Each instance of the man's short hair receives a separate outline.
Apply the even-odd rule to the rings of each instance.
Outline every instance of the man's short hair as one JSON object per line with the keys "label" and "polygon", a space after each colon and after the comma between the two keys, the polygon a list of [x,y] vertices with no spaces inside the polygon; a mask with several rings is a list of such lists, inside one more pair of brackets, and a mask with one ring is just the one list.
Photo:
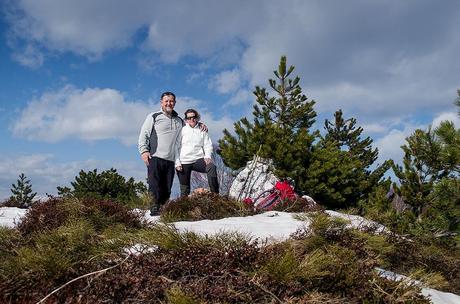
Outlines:
{"label": "man's short hair", "polygon": [[160,101],[164,96],[173,96],[175,101],[176,97],[174,93],[173,92],[165,91],[167,92],[163,92],[161,95]]}

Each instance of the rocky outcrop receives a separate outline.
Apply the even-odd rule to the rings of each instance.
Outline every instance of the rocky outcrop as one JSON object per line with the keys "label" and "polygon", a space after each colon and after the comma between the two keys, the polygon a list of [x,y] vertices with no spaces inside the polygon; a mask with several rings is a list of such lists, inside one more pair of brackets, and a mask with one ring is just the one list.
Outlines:
{"label": "rocky outcrop", "polygon": [[248,162],[245,168],[237,175],[230,188],[229,196],[238,200],[241,200],[247,198],[254,198],[264,191],[272,189],[278,179],[272,172],[272,161],[255,156],[253,160]]}

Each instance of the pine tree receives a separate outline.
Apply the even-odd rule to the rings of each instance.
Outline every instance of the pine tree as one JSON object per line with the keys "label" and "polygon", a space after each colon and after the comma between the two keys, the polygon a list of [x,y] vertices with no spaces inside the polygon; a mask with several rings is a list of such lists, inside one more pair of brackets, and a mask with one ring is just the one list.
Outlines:
{"label": "pine tree", "polygon": [[372,149],[372,139],[368,137],[361,139],[363,128],[361,127],[356,127],[356,119],[352,118],[344,120],[342,110],[339,110],[334,113],[335,122],[331,122],[326,119],[325,122],[324,127],[327,132],[325,136],[324,140],[334,142],[339,149],[348,151],[350,155],[357,157],[367,168],[376,161],[378,156],[378,152],[377,148]]}
{"label": "pine tree", "polygon": [[416,215],[420,215],[425,207],[429,204],[429,196],[433,190],[434,185],[445,179],[458,179],[460,172],[460,129],[456,129],[453,123],[449,121],[443,121],[438,128],[432,131],[431,127],[426,131],[418,129],[410,136],[406,140],[406,144],[401,147],[405,154],[403,160],[403,166],[395,165],[393,169],[401,184],[397,189],[400,195],[404,197],[405,201],[412,206]]}
{"label": "pine tree", "polygon": [[305,174],[309,164],[312,145],[317,133],[311,134],[309,129],[315,121],[316,114],[313,109],[314,101],[310,101],[303,93],[299,84],[300,78],[296,76],[293,80],[290,76],[294,70],[294,66],[286,67],[286,56],[282,56],[277,70],[273,72],[276,79],[269,79],[269,84],[276,96],[270,96],[266,89],[257,86],[254,92],[256,99],[253,112],[254,119],[252,123],[245,117],[234,123],[235,137],[228,130],[224,130],[224,136],[219,142],[220,152],[226,165],[233,169],[242,168],[257,152],[260,157],[273,160],[273,164],[276,169],[275,173],[281,178],[291,177],[297,184]]}
{"label": "pine tree", "polygon": [[30,182],[22,172],[17,180],[16,184],[12,184],[12,188],[9,190],[14,194],[10,197],[10,201],[17,205],[21,208],[28,208],[32,204],[33,200],[37,193],[36,192],[32,193],[32,186]]}
{"label": "pine tree", "polygon": [[309,189],[309,193],[324,205],[331,208],[341,208],[355,206],[359,203],[365,200],[372,191],[379,183],[383,175],[391,166],[391,161],[387,161],[373,171],[370,168],[378,158],[378,150],[372,147],[372,140],[370,137],[362,138],[363,127],[356,127],[356,118],[344,119],[342,111],[339,110],[334,113],[334,122],[325,119],[324,127],[327,133],[321,139],[314,147],[312,155],[312,160],[308,176],[302,186],[305,189]]}

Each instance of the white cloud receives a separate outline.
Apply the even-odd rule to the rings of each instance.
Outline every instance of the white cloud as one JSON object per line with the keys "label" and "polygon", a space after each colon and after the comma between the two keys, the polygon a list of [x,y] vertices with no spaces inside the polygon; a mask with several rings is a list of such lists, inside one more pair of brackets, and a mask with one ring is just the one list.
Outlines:
{"label": "white cloud", "polygon": [[141,102],[132,102],[126,101],[121,93],[112,89],[102,89],[94,88],[82,90],[70,86],[66,86],[58,91],[44,93],[40,98],[32,100],[21,112],[19,117],[14,123],[12,130],[15,135],[33,140],[56,142],[66,138],[76,138],[90,141],[94,140],[113,139],[120,140],[123,144],[128,145],[136,143],[139,129],[146,115],[153,110],[151,106]]}
{"label": "white cloud", "polygon": [[[161,59],[166,62],[176,62],[184,56],[191,55],[203,58],[219,53],[225,62],[234,60],[234,55],[240,53],[240,49],[234,47],[240,39],[245,40],[245,33],[257,27],[252,13],[260,7],[255,3],[240,1],[228,2],[203,1],[195,2],[177,2],[173,4],[166,2],[159,3],[157,13],[150,19],[148,33],[144,46],[158,53]],[[167,10],[170,14],[164,14]]]}
{"label": "white cloud", "polygon": [[[437,127],[443,121],[448,120],[453,122],[458,129],[460,125],[460,120],[456,112],[444,112],[437,115],[430,124],[418,124],[411,122],[403,124],[396,122],[388,122],[386,134],[376,140],[373,145],[379,149],[379,162],[381,163],[387,159],[392,159],[397,163],[402,164],[404,153],[400,146],[406,144],[406,138],[412,135],[416,129],[420,129],[426,131],[431,124],[433,129]],[[364,130],[367,131],[366,127]]]}
{"label": "white cloud", "polygon": [[225,94],[231,93],[235,91],[240,87],[241,83],[241,79],[240,73],[238,69],[224,71],[214,76],[210,82],[209,87],[217,91],[218,93]]}
{"label": "white cloud", "polygon": [[177,97],[177,102],[175,108],[179,115],[183,118],[183,114],[187,109],[192,108],[196,110],[200,113],[202,122],[205,123],[208,128],[211,139],[213,143],[217,143],[218,139],[220,139],[223,135],[222,131],[225,129],[233,129],[233,120],[226,116],[222,116],[217,119],[210,109],[204,105],[209,104],[204,101],[196,99],[189,97]]}
{"label": "white cloud", "polygon": [[372,124],[368,124],[362,125],[364,132],[369,133],[382,133],[386,131],[387,131],[387,126],[381,124],[375,123],[370,123]]}
{"label": "white cloud", "polygon": [[30,44],[25,46],[24,50],[19,50],[15,53],[12,55],[13,59],[20,63],[21,65],[34,69],[39,67],[43,64],[44,60],[44,57],[42,53],[37,48]]}
{"label": "white cloud", "polygon": [[232,95],[230,99],[226,102],[225,107],[234,106],[238,106],[246,104],[252,105],[255,99],[255,97],[251,91],[243,89],[239,89],[234,95]]}
{"label": "white cloud", "polygon": [[[116,139],[126,145],[132,145],[137,143],[140,127],[146,116],[151,112],[156,111],[160,108],[159,104],[146,103],[141,101],[135,102],[127,101],[119,91],[112,89],[89,88],[84,90],[68,85],[59,90],[45,93],[38,98],[32,100],[21,112],[12,127],[14,135],[31,140],[50,142],[55,142],[66,139],[79,139],[87,141],[92,141],[110,139]],[[215,141],[221,137],[222,130],[231,126],[231,119],[223,116],[217,119],[206,106],[206,102],[188,97],[177,96],[176,110],[181,117],[187,108],[194,108],[201,112],[203,120],[209,127],[210,133]]]}
{"label": "white cloud", "polygon": [[98,57],[108,50],[130,46],[132,37],[136,31],[145,26],[150,14],[154,9],[154,5],[149,1],[137,1],[137,6],[128,1],[113,1],[109,0],[95,1],[86,0],[80,1],[65,0],[61,1],[41,0],[20,0],[6,5],[6,13],[7,19],[11,25],[10,32],[10,39],[21,39],[28,43],[39,43],[45,49],[60,51],[69,51],[93,58]]}
{"label": "white cloud", "polygon": [[322,87],[316,87],[310,90],[311,92],[311,98],[317,101],[316,107],[318,111],[334,111],[338,109],[345,109],[358,104],[360,108],[368,104],[372,104],[375,98],[372,91],[362,86],[346,82],[342,82],[334,85],[329,85]]}
{"label": "white cloud", "polygon": [[[295,74],[301,76],[304,93],[317,101],[317,111],[333,111],[340,108],[365,117],[367,121],[393,118],[409,114],[417,115],[424,111],[435,114],[450,106],[458,85],[456,76],[459,68],[460,39],[456,29],[460,27],[459,4],[454,1],[440,7],[433,2],[420,2],[350,1],[346,7],[338,5],[339,1],[326,2],[306,1],[264,1],[264,5],[246,1],[220,1],[176,2],[139,0],[134,3],[122,0],[82,1],[22,0],[10,3],[7,18],[10,25],[10,37],[51,52],[71,52],[96,59],[109,50],[136,45],[146,57],[140,60],[140,65],[146,68],[165,63],[176,63],[187,57],[213,63],[209,67],[215,73],[224,67],[220,63],[236,66],[243,79],[225,71],[216,78],[213,86],[218,92],[229,93],[256,85],[267,86],[267,79],[272,77],[281,55],[288,55],[288,63],[296,66]],[[31,60],[21,57],[23,64],[39,65],[42,61],[36,52],[31,52]],[[426,23],[427,19],[434,20],[429,27]]]}
{"label": "white cloud", "polygon": [[456,128],[460,128],[460,119],[457,112],[444,112],[439,114],[433,119],[432,126],[434,128],[438,127],[442,121],[449,121],[453,122],[456,127]]}
{"label": "white cloud", "polygon": [[410,135],[413,130],[404,129],[404,130],[393,129],[383,137],[374,142],[379,151],[379,158],[378,162],[383,163],[384,160],[393,159],[396,163],[401,164],[404,153],[400,147],[404,144],[406,137]]}

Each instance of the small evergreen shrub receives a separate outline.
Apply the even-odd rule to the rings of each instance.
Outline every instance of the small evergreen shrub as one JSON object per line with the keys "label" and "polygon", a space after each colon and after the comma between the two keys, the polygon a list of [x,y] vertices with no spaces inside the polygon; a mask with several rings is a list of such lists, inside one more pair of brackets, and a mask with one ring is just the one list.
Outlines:
{"label": "small evergreen shrub", "polygon": [[13,256],[17,253],[15,253],[15,248],[20,247],[24,242],[21,237],[20,233],[15,229],[12,229],[4,227],[0,227],[0,260],[6,259],[8,257]]}
{"label": "small evergreen shrub", "polygon": [[[33,244],[17,249],[19,256],[16,260],[10,260],[9,266],[19,265],[16,275],[3,276],[0,282],[0,293],[4,302],[37,302],[50,291],[81,275],[115,266],[109,270],[73,282],[49,298],[49,302],[83,302],[87,303],[128,302],[214,303],[268,303],[272,302],[301,303],[337,303],[341,302],[354,303],[393,303],[397,302],[428,303],[417,288],[381,278],[373,271],[377,258],[364,247],[361,239],[341,228],[343,224],[320,215],[314,221],[313,228],[293,239],[282,243],[266,246],[238,234],[221,234],[212,237],[202,236],[192,233],[180,233],[173,227],[160,223],[149,229],[144,228],[126,235],[126,240],[119,243],[120,248],[128,244],[127,239],[132,243],[144,242],[155,247],[154,251],[137,255],[132,255],[125,259],[123,252],[112,249],[104,254],[95,250],[108,240],[115,238],[123,239],[123,225],[113,225],[99,234],[89,220],[71,221],[50,232],[35,234]],[[323,238],[323,243],[308,241],[312,238]],[[6,269],[4,260],[0,269]]]}
{"label": "small evergreen shrub", "polygon": [[32,205],[34,198],[37,193],[32,191],[32,186],[30,182],[22,172],[17,180],[16,184],[12,184],[12,188],[10,190],[13,195],[5,202],[5,206],[9,207],[28,208]]}
{"label": "small evergreen shrub", "polygon": [[390,236],[387,241],[395,248],[382,256],[385,263],[389,266],[388,269],[401,274],[409,275],[415,271],[422,270],[427,273],[437,273],[441,275],[448,284],[444,286],[440,286],[441,290],[458,294],[460,293],[460,248],[437,243],[437,240],[406,239],[395,236]]}
{"label": "small evergreen shrub", "polygon": [[142,182],[136,182],[132,177],[127,180],[123,176],[118,173],[116,169],[112,168],[98,173],[96,168],[95,170],[86,172],[82,170],[80,171],[78,176],[75,177],[75,181],[71,182],[71,188],[67,187],[57,187],[59,196],[78,198],[79,199],[91,199],[117,201],[118,202],[131,207],[136,207],[143,204],[140,196],[148,190]]}
{"label": "small evergreen shrub", "polygon": [[[30,208],[17,226],[18,230],[24,235],[29,235],[36,232],[47,231],[55,229],[62,225],[70,216],[72,212],[78,212],[72,208],[68,208],[73,205],[68,203],[69,201],[59,198],[50,198],[49,200],[35,204]],[[76,201],[74,206],[79,206]]]}
{"label": "small evergreen shrub", "polygon": [[195,297],[190,296],[186,294],[178,287],[171,287],[166,293],[167,303],[174,304],[195,304],[201,303],[195,299]]}
{"label": "small evergreen shrub", "polygon": [[100,201],[93,199],[88,199],[78,200],[70,198],[63,198],[53,197],[46,201],[35,204],[30,208],[23,219],[17,226],[18,230],[24,235],[29,235],[33,233],[52,230],[57,228],[65,223],[72,218],[86,218],[95,226],[98,231],[110,225],[120,223],[132,228],[140,228],[145,224],[141,214],[130,210],[119,203],[108,201]]}
{"label": "small evergreen shrub", "polygon": [[[181,233],[173,226],[161,222],[150,226],[132,223],[123,206],[115,203],[61,198],[36,207],[45,212],[40,215],[32,207],[33,221],[28,222],[26,233],[12,230],[1,230],[0,253],[4,258],[0,261],[0,302],[37,302],[51,291],[80,276],[98,271],[97,273],[80,279],[64,287],[48,299],[49,303],[71,302],[97,303],[132,302],[211,303],[269,303],[273,302],[294,303],[341,303],[429,303],[422,295],[419,288],[380,278],[374,269],[383,258],[391,267],[391,258],[398,259],[396,255],[403,251],[395,241],[380,251],[376,249],[384,240],[347,228],[345,221],[331,217],[322,212],[318,212],[308,220],[311,225],[296,232],[288,241],[271,245],[258,242],[238,233],[223,233],[210,237],[189,232]],[[415,258],[414,266],[427,261],[422,259],[421,254],[433,259],[433,263],[446,256],[444,252],[423,252],[415,245],[404,253]],[[127,255],[127,248],[135,244],[143,244],[150,248],[141,254]],[[412,264],[406,259],[400,266],[412,271]],[[453,259],[440,266],[448,268],[457,262]],[[53,218],[51,213],[61,209],[66,211]],[[33,230],[33,222],[39,227]],[[442,281],[442,277],[430,275]]]}
{"label": "small evergreen shrub", "polygon": [[246,205],[230,198],[212,193],[202,193],[176,199],[167,203],[162,210],[161,217],[163,220],[168,222],[185,220],[194,221],[206,219],[212,220],[235,216],[246,216],[255,214],[254,210]]}
{"label": "small evergreen shrub", "polygon": [[314,212],[323,210],[325,209],[318,204],[313,205],[307,200],[301,197],[299,197],[294,200],[286,200],[283,202],[276,205],[273,209],[274,211],[291,212]]}

